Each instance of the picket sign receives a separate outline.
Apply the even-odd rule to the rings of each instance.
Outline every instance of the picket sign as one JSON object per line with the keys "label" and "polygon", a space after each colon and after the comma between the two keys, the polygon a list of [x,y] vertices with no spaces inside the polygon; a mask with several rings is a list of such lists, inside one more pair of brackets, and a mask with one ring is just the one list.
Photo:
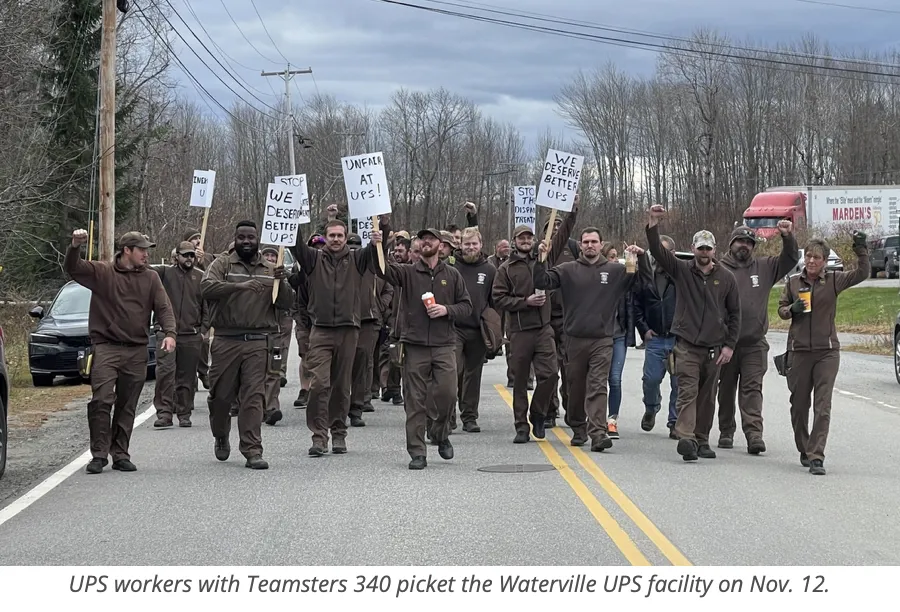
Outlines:
{"label": "picket sign", "polygon": [[[392,213],[384,160],[383,152],[377,152],[345,157],[341,159],[350,218],[371,218],[373,231],[380,231],[379,215]],[[383,245],[380,241],[376,246],[380,269],[385,271],[385,261]]]}
{"label": "picket sign", "polygon": [[[553,229],[558,211],[571,212],[574,205],[574,199],[577,192],[584,160],[583,156],[567,153],[549,148],[537,194],[535,204],[552,209],[544,240],[548,253]],[[545,261],[547,256],[546,251],[541,257],[541,261]]]}
{"label": "picket sign", "polygon": [[200,242],[201,250],[204,246],[209,214],[211,208],[215,183],[216,172],[212,170],[195,170],[193,175],[190,204],[191,207],[200,207],[204,208],[204,214],[202,224]]}

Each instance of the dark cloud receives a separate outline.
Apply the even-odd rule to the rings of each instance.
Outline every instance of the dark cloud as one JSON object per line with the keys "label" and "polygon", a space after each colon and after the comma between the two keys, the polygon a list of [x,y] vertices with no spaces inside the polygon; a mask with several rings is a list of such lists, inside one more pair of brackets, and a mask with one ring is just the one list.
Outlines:
{"label": "dark cloud", "polygon": [[[255,0],[266,26],[280,49],[295,67],[313,67],[314,77],[296,77],[301,94],[328,91],[344,101],[378,108],[388,102],[392,93],[402,87],[419,90],[443,86],[482,105],[485,112],[499,120],[514,122],[529,141],[549,127],[556,132],[565,129],[565,123],[556,113],[553,97],[578,69],[591,70],[613,61],[621,70],[645,76],[652,75],[659,54],[648,51],[529,32],[420,11],[369,0]],[[757,0],[752,3],[730,3],[717,0],[641,0],[632,3],[607,0],[482,0],[482,4],[514,11],[550,14],[562,19],[685,38],[700,27],[715,29],[736,44],[760,46],[798,41],[811,33],[838,49],[879,51],[897,44],[889,19],[883,14],[810,4],[791,0]],[[220,0],[205,0],[192,6],[215,41],[233,58],[253,70],[234,68],[256,88],[269,93],[268,101],[274,105],[273,89],[280,94],[284,85],[275,78],[266,83],[257,70],[279,70],[286,63],[273,46],[252,6],[245,0],[224,0],[245,35],[260,52],[253,49],[224,11]],[[189,52],[182,55],[192,72],[226,105],[232,96]],[[598,35],[644,41],[653,39],[599,30],[584,30]],[[181,3],[174,3],[195,31],[205,38]],[[866,0],[869,6],[889,8],[891,0]],[[442,7],[449,10],[483,14],[472,8]],[[576,28],[544,22],[547,26],[570,30]],[[472,0],[447,0],[475,7]],[[424,0],[406,0],[412,3],[434,5]],[[523,21],[519,18],[493,15],[498,18]],[[221,73],[217,65],[205,56],[208,63]]]}

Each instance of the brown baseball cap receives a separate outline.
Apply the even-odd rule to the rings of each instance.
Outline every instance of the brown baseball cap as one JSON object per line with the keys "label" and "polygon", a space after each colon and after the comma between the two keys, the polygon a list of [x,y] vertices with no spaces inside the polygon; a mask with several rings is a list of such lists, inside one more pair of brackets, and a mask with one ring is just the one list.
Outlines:
{"label": "brown baseball cap", "polygon": [[155,248],[156,244],[151,241],[146,235],[136,231],[128,232],[121,236],[119,240],[119,248]]}
{"label": "brown baseball cap", "polygon": [[516,226],[513,235],[514,239],[515,238],[525,233],[529,233],[534,234],[533,230],[527,225],[523,225]]}
{"label": "brown baseball cap", "polygon": [[432,228],[421,229],[417,234],[417,238],[421,239],[426,235],[430,234],[439,239],[442,239],[442,232],[436,229]]}
{"label": "brown baseball cap", "polygon": [[183,255],[190,253],[196,253],[196,250],[192,243],[188,241],[184,241],[179,244],[177,249],[177,253]]}

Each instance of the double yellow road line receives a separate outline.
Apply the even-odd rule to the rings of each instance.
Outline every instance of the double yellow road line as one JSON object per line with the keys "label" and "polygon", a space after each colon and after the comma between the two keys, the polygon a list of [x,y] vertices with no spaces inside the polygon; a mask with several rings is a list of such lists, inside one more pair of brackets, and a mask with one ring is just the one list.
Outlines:
{"label": "double yellow road line", "polygon": [[[690,562],[662,533],[650,520],[581,448],[570,446],[570,438],[561,427],[557,427],[549,431],[566,446],[576,461],[596,482],[612,500],[656,547],[663,556],[674,566],[692,566]],[[539,448],[610,537],[632,566],[647,566],[652,565],[628,534],[558,452],[549,439],[537,440]],[[509,391],[500,383],[494,387],[511,410],[514,400]]]}

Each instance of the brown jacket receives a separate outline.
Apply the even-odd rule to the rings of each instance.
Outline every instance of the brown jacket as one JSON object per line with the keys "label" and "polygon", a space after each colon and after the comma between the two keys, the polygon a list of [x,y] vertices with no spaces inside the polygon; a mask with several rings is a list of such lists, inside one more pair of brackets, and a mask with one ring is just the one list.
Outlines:
{"label": "brown jacket", "polygon": [[[168,296],[176,320],[177,334],[182,335],[193,335],[206,332],[208,328],[208,305],[201,297],[201,284],[204,273],[194,267],[187,273],[178,266],[162,265],[164,266],[152,266],[159,276]],[[155,327],[160,328],[158,319]]]}
{"label": "brown jacket", "polygon": [[375,243],[371,243],[365,248],[354,250],[345,245],[341,251],[334,253],[326,248],[318,250],[306,245],[298,233],[298,241],[294,248],[295,259],[308,277],[309,298],[307,308],[313,325],[321,327],[360,327],[361,295],[363,288],[363,277],[367,270],[374,272],[378,267],[378,259]]}
{"label": "brown jacket", "polygon": [[763,344],[767,345],[765,338],[769,328],[768,312],[770,292],[777,282],[792,270],[799,260],[797,243],[793,233],[783,237],[782,253],[777,257],[752,257],[746,262],[740,262],[728,252],[721,260],[721,264],[734,273],[741,304],[741,327],[738,344],[746,346]]}
{"label": "brown jacket", "polygon": [[464,281],[472,303],[472,313],[467,317],[456,321],[456,326],[471,329],[482,329],[482,314],[488,307],[493,307],[492,288],[497,270],[482,253],[476,262],[471,264],[465,262],[461,251],[457,251],[454,266],[460,273]]}
{"label": "brown jacket", "polygon": [[[823,272],[815,283],[810,283],[805,270],[798,274],[793,275],[785,285],[779,303],[778,314],[784,320],[791,320],[787,346],[788,351],[809,351],[839,349],[840,345],[835,325],[837,297],[841,292],[860,283],[868,277],[871,269],[867,249],[864,247],[856,251],[858,264],[856,270],[844,272]],[[811,312],[793,315],[790,311],[790,306],[798,299],[800,290],[811,290]]]}
{"label": "brown jacket", "polygon": [[394,288],[383,279],[376,276],[372,270],[367,270],[362,278],[360,297],[360,320],[382,324],[389,317]]}
{"label": "brown jacket", "polygon": [[706,348],[727,346],[732,349],[736,346],[741,326],[741,305],[734,274],[717,261],[707,276],[696,265],[695,260],[686,261],[678,258],[660,243],[658,226],[648,227],[646,231],[650,251],[660,267],[674,280],[676,288],[676,308],[671,333],[692,344]]}
{"label": "brown jacket", "polygon": [[492,289],[492,298],[496,309],[507,313],[507,331],[512,332],[532,330],[539,330],[550,324],[551,316],[551,304],[549,298],[540,308],[526,305],[526,299],[535,293],[533,274],[535,259],[531,254],[525,255],[515,249],[497,271]]}
{"label": "brown jacket", "polygon": [[[293,292],[286,280],[282,280],[276,301],[272,302],[272,288],[274,284],[274,264],[269,263],[259,252],[250,263],[243,262],[235,251],[216,259],[206,272],[201,283],[201,295],[210,305],[210,326],[214,328],[216,336],[235,336],[253,333],[278,333],[281,311],[291,309],[294,298]],[[259,294],[241,284],[255,279],[264,284],[267,288]]]}
{"label": "brown jacket", "polygon": [[81,248],[69,245],[64,264],[65,269],[72,279],[92,292],[89,317],[89,333],[92,344],[112,343],[146,347],[149,341],[151,316],[155,314],[165,335],[176,338],[176,322],[169,299],[157,273],[149,268],[138,270],[126,270],[119,266],[119,255],[111,262],[87,261],[81,259]]}
{"label": "brown jacket", "polygon": [[[468,317],[472,312],[472,302],[463,279],[458,270],[442,261],[438,262],[433,271],[421,260],[413,264],[386,263],[385,279],[398,290],[402,289],[400,301],[398,305],[398,318],[397,325],[400,331],[400,340],[408,344],[433,347],[442,346],[454,346],[456,342],[455,322]],[[445,306],[448,312],[447,316],[432,319],[428,315],[421,296],[427,292],[434,294],[436,303]]]}
{"label": "brown jacket", "polygon": [[564,313],[564,329],[566,335],[579,338],[608,339],[611,345],[616,331],[617,316],[624,297],[632,288],[637,278],[638,273],[628,274],[624,265],[601,258],[592,264],[582,255],[575,261],[567,262],[547,270],[546,264],[539,261],[535,264],[533,274],[535,288],[547,290],[558,289],[566,306]]}

